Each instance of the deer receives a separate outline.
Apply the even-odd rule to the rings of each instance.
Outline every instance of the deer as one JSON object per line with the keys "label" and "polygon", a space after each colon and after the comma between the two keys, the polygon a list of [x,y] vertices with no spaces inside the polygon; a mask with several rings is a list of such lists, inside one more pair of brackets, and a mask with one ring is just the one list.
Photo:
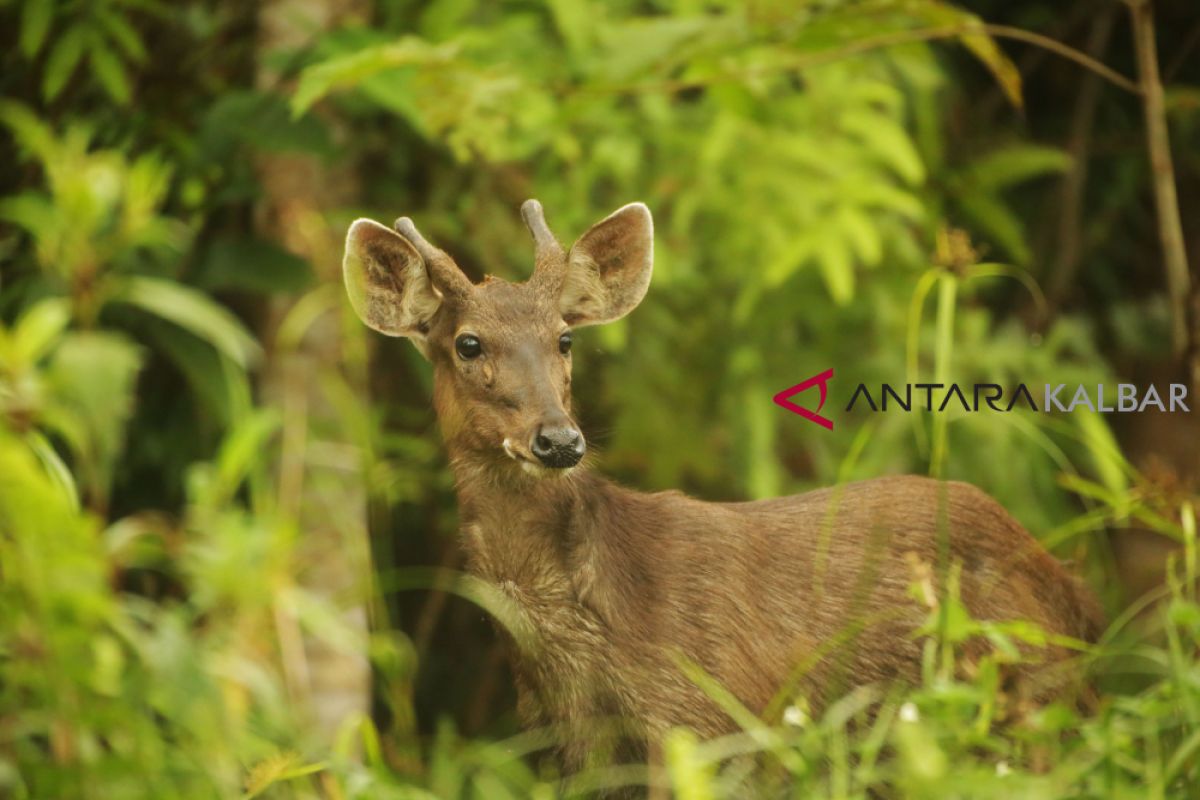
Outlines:
{"label": "deer", "polygon": [[[621,319],[642,302],[652,281],[654,232],[651,213],[644,203],[627,204],[593,225],[566,250],[550,230],[540,202],[529,199],[520,208],[535,247],[533,274],[520,284],[493,277],[472,283],[447,253],[426,240],[407,216],[390,228],[369,219],[354,220],[347,234],[342,272],[351,305],[366,326],[385,335],[407,337],[433,366],[433,407],[453,472],[468,571],[512,601],[533,633],[531,645],[507,636],[521,723],[565,731],[559,753],[566,771],[588,764],[594,720],[620,718],[635,754],[646,756],[670,729],[684,725],[705,738],[739,729],[688,668],[700,669],[755,715],[767,712],[783,687],[818,710],[849,686],[919,682],[923,643],[914,634],[931,612],[913,597],[914,565],[956,564],[962,602],[975,620],[1030,620],[1057,641],[1094,642],[1103,630],[1104,617],[1096,598],[993,498],[971,484],[913,476],[879,477],[781,498],[744,502],[707,502],[676,491],[645,493],[623,487],[588,468],[586,440],[572,410],[572,331]],[[1055,643],[1038,656],[1043,665],[1068,664],[1076,651]],[[1037,665],[1021,663],[1018,678],[1037,685]],[[1043,680],[1031,692],[1044,700],[1057,689]]]}

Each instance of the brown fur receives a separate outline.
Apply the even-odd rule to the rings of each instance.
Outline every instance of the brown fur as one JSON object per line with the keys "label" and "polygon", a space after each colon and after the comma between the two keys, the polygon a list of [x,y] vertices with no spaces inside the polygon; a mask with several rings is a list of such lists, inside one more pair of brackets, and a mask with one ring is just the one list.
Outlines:
{"label": "brown fur", "polygon": [[[996,502],[972,485],[913,477],[882,478],[756,503],[707,503],[676,492],[644,494],[618,486],[581,467],[565,472],[538,469],[524,444],[543,419],[570,414],[570,359],[556,349],[567,318],[581,325],[619,316],[640,301],[649,279],[649,218],[626,208],[594,226],[568,254],[543,235],[539,240],[539,273],[525,285],[490,280],[441,305],[422,344],[434,363],[436,408],[456,476],[469,570],[498,587],[523,612],[535,636],[513,650],[522,717],[528,725],[555,723],[566,728],[570,765],[582,764],[593,720],[612,714],[627,721],[638,739],[654,741],[671,726],[688,725],[705,737],[731,731],[735,724],[680,668],[680,656],[698,665],[753,711],[762,713],[800,663],[810,662],[795,688],[816,708],[851,685],[918,678],[921,644],[912,634],[930,611],[910,596],[914,559],[931,566],[962,564],[962,599],[977,620],[1030,620],[1052,633],[1094,641],[1103,621],[1096,601]],[[455,356],[454,339],[465,330],[481,338],[486,356],[469,362]],[[1047,659],[1062,659],[1069,652],[1050,647]]]}

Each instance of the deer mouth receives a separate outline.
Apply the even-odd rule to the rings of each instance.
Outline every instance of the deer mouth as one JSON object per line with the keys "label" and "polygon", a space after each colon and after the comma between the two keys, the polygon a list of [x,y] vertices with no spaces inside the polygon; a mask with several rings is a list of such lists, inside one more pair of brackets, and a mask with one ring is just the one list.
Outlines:
{"label": "deer mouth", "polygon": [[532,476],[542,478],[558,476],[564,476],[574,471],[575,466],[563,468],[554,468],[545,466],[538,461],[530,454],[521,453],[510,438],[505,438],[502,443],[503,450],[507,456],[518,463],[523,471]]}

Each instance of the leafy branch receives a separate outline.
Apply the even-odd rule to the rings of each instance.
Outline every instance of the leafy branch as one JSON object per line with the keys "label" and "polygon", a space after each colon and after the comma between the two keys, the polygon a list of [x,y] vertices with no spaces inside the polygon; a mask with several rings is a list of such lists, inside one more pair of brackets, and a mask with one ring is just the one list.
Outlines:
{"label": "leafy branch", "polygon": [[[645,82],[595,88],[601,92],[635,93],[651,91],[680,92],[722,82],[739,82],[776,73],[808,69],[877,50],[908,44],[960,38],[979,56],[983,57],[981,52],[968,37],[985,34],[995,38],[1019,41],[1039,47],[1072,61],[1116,86],[1133,94],[1141,94],[1143,89],[1141,85],[1087,54],[1044,35],[1013,26],[972,21],[948,25],[890,32],[860,39],[838,48],[760,67],[691,78],[685,78],[649,83]],[[1006,93],[1019,106],[1020,81],[1014,69],[1008,77],[996,69],[996,61],[990,56],[984,58],[985,62],[998,76]]]}

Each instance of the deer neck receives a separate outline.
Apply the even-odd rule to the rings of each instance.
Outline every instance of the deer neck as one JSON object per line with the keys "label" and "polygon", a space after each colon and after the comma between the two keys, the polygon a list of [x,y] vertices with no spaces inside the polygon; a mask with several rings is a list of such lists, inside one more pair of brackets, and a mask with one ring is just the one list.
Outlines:
{"label": "deer neck", "polygon": [[603,664],[626,645],[633,647],[650,639],[658,596],[650,559],[639,557],[639,543],[630,538],[644,516],[646,496],[621,487],[596,474],[579,469],[564,477],[507,483],[458,459],[454,461],[468,569],[516,602],[542,648],[536,681],[546,686],[594,681]]}
{"label": "deer neck", "polygon": [[571,584],[571,571],[578,568],[582,548],[594,534],[594,520],[588,512],[588,498],[598,490],[602,480],[580,467],[566,476],[537,478],[517,471],[512,464],[483,463],[469,457],[454,457],[452,461],[465,547],[470,569],[481,577],[499,583],[511,583],[545,590],[553,587],[547,584]]}

